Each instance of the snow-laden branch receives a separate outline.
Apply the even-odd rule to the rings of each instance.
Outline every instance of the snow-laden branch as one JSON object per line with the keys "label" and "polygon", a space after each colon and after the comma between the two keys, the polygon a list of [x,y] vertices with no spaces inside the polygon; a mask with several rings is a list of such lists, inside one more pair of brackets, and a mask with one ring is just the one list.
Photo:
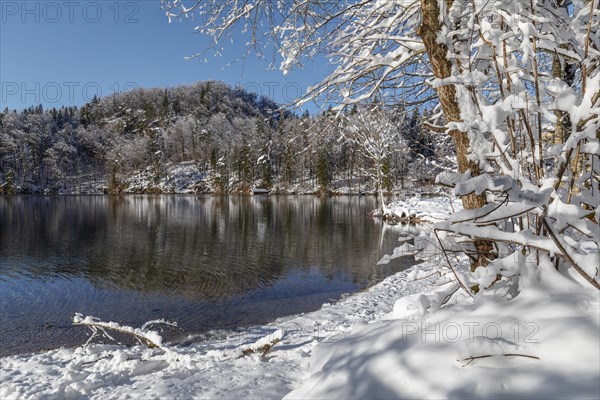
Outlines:
{"label": "snow-laden branch", "polygon": [[134,328],[126,325],[122,325],[116,322],[106,322],[102,321],[98,318],[91,316],[84,316],[77,312],[73,318],[73,325],[79,325],[87,327],[93,331],[90,340],[100,332],[104,333],[109,339],[114,340],[105,330],[113,331],[132,336],[141,343],[145,344],[151,348],[158,348],[166,352],[170,350],[162,345],[163,337],[157,332],[146,328],[153,325],[160,324],[177,327],[176,323],[164,320],[154,320],[146,322],[141,328]]}

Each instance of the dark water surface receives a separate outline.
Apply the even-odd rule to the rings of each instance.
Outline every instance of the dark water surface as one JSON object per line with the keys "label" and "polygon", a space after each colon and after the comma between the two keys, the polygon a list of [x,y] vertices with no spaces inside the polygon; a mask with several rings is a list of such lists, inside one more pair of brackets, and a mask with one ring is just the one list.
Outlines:
{"label": "dark water surface", "polygon": [[376,266],[377,261],[397,245],[397,235],[386,230],[367,214],[376,206],[374,198],[358,197],[319,198],[304,196],[131,196],[24,196],[0,197],[0,356],[82,344],[87,338],[84,328],[71,326],[71,318],[77,312],[136,326],[148,320],[166,317],[177,321],[185,333],[235,328],[265,323],[282,316],[318,309],[322,303],[338,299],[342,294],[359,290],[411,265],[414,260],[398,259],[385,266]]}

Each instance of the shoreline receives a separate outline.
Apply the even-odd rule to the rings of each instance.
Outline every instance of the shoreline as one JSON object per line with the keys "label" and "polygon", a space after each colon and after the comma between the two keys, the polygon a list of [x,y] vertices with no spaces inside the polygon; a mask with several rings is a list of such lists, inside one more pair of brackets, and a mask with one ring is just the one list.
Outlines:
{"label": "shoreline", "polygon": [[[174,344],[165,344],[172,353],[166,353],[140,345],[129,347],[110,344],[92,344],[85,350],[81,347],[56,349],[38,353],[14,355],[0,358],[3,379],[0,385],[0,397],[7,399],[30,397],[81,397],[92,398],[133,396],[141,398],[150,393],[161,393],[161,388],[166,385],[174,389],[161,394],[167,396],[188,398],[184,393],[192,393],[196,389],[195,395],[190,397],[215,398],[222,397],[237,398],[243,395],[258,398],[281,398],[300,386],[310,369],[310,356],[317,345],[324,343],[334,343],[352,332],[353,326],[367,324],[391,312],[397,299],[403,296],[422,292],[438,278],[431,276],[410,281],[407,277],[416,277],[421,269],[423,275],[429,275],[434,266],[422,263],[390,276],[370,287],[342,298],[334,304],[325,303],[316,311],[279,318],[269,324],[249,328],[241,332],[231,332],[215,339],[196,343],[194,335]],[[263,356],[259,353],[242,355],[242,349],[277,334],[277,330],[282,332],[282,339]],[[186,388],[180,386],[168,376],[187,375]],[[233,387],[230,380],[223,380],[224,370],[238,385]],[[245,390],[242,383],[249,385]],[[128,377],[124,381],[118,377]]]}

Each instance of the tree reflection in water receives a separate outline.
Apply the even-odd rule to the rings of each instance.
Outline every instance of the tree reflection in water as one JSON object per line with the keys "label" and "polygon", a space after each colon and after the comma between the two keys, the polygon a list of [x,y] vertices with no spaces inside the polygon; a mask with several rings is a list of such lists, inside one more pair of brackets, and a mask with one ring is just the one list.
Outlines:
{"label": "tree reflection in water", "polygon": [[318,198],[305,196],[17,196],[0,198],[0,341],[1,355],[78,343],[85,338],[82,333],[69,326],[69,319],[76,311],[135,325],[156,317],[177,319],[186,331],[198,331],[215,327],[231,328],[267,322],[283,315],[314,310],[324,302],[339,298],[342,293],[357,290],[413,263],[413,259],[400,259],[384,267],[375,265],[383,254],[391,252],[397,243],[395,231],[386,232],[367,215],[375,206],[375,198],[359,197]]}

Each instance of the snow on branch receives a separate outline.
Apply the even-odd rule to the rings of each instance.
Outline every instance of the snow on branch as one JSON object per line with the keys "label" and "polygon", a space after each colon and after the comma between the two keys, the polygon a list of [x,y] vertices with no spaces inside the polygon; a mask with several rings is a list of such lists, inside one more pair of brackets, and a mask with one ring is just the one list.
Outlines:
{"label": "snow on branch", "polygon": [[162,345],[163,338],[158,332],[147,329],[150,326],[160,324],[177,327],[177,323],[168,321],[162,319],[149,321],[144,324],[141,328],[135,328],[114,322],[103,322],[98,318],[91,316],[84,316],[77,312],[73,318],[73,325],[78,325],[87,327],[92,330],[92,335],[88,341],[88,343],[101,332],[108,338],[114,341],[114,338],[106,331],[108,330],[117,332],[131,336],[141,343],[145,344],[150,348],[158,348],[166,352],[169,350]]}

